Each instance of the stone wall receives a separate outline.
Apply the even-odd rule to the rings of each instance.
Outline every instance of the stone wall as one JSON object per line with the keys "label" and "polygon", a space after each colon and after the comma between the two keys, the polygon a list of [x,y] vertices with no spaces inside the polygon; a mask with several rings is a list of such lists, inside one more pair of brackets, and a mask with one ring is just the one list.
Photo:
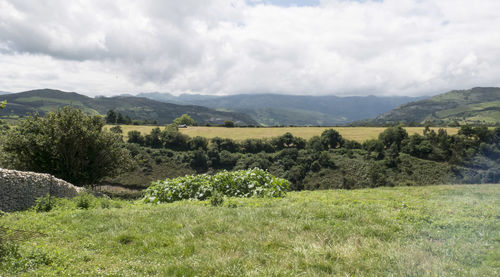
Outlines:
{"label": "stone wall", "polygon": [[38,173],[12,170],[0,169],[0,210],[6,212],[25,210],[34,205],[36,199],[49,194],[53,196],[71,198],[78,195],[81,192],[86,190],[83,188],[77,187],[63,180],[58,179],[51,175]]}

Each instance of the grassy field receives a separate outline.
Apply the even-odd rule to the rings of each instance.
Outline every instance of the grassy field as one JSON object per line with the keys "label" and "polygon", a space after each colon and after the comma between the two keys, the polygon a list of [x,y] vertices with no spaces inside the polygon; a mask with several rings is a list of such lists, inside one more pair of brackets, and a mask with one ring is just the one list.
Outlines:
{"label": "grassy field", "polygon": [[20,247],[3,247],[0,258],[0,276],[18,275],[59,276],[67,275],[90,276],[339,276],[500,276],[500,185],[447,186],[381,188],[347,191],[341,190],[292,192],[282,199],[229,199],[223,207],[212,207],[206,202],[185,201],[170,204],[148,205],[142,203],[110,200],[94,200],[89,210],[76,209],[75,201],[63,200],[55,210],[45,213],[30,211],[7,214],[0,217],[0,233],[4,240],[15,240]]}
{"label": "grassy field", "polygon": [[[178,129],[183,133],[192,137],[197,136],[201,136],[209,138],[217,137],[228,138],[239,140],[250,138],[269,138],[279,136],[289,132],[296,136],[308,139],[316,135],[320,135],[324,130],[332,128],[339,131],[341,135],[345,138],[362,142],[369,139],[377,138],[379,134],[385,130],[385,127],[287,127],[279,128],[275,127],[263,128],[235,128],[213,127],[198,126]],[[143,135],[149,133],[156,126],[121,125],[125,137],[130,130],[139,130]],[[407,127],[406,129],[410,135],[416,133],[422,134],[424,127]],[[445,128],[450,135],[458,133],[458,128]],[[107,129],[114,125],[106,125]],[[432,128],[437,131],[440,128]]]}

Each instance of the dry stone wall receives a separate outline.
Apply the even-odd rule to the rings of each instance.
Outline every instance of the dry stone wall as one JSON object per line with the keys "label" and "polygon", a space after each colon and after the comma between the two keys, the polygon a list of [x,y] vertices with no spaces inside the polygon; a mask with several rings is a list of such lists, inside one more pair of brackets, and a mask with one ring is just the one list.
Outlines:
{"label": "dry stone wall", "polygon": [[84,188],[77,187],[63,180],[56,178],[49,174],[45,174],[4,169],[0,169],[0,210],[6,212],[25,210],[34,205],[36,199],[49,194],[58,197],[72,198],[85,190]]}

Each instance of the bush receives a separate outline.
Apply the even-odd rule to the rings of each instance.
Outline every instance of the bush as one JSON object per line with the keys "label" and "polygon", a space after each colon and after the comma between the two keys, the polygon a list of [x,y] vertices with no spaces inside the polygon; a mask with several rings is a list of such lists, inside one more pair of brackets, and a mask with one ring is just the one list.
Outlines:
{"label": "bush", "polygon": [[225,196],[234,197],[250,197],[254,196],[281,197],[288,191],[290,184],[287,180],[278,178],[261,169],[255,168],[256,169],[235,171],[231,172],[225,171],[220,172],[213,176],[207,175],[194,175],[153,182],[150,187],[146,190],[144,200],[149,203],[172,202],[185,199],[189,199],[204,200],[210,198],[216,191]]}
{"label": "bush", "polygon": [[128,151],[122,147],[121,136],[107,131],[103,131],[104,123],[100,116],[87,116],[83,111],[68,106],[55,112],[51,112],[42,117],[35,115],[26,117],[17,127],[10,130],[5,139],[3,147],[9,158],[12,167],[19,170],[25,170],[51,174],[79,186],[95,184],[106,176],[112,177],[129,168],[131,161]]}
{"label": "bush", "polygon": [[77,208],[83,209],[87,209],[90,207],[94,197],[90,194],[88,193],[84,193],[74,198]]}
{"label": "bush", "polygon": [[55,205],[55,201],[56,201],[55,197],[54,197],[49,194],[46,195],[37,199],[36,198],[35,204],[33,208],[36,212],[49,212]]}
{"label": "bush", "polygon": [[224,127],[228,127],[230,128],[235,126],[234,122],[230,120],[226,120],[223,125]]}
{"label": "bush", "polygon": [[221,206],[222,205],[224,201],[224,197],[220,192],[216,191],[214,191],[210,199],[210,204],[215,207]]}

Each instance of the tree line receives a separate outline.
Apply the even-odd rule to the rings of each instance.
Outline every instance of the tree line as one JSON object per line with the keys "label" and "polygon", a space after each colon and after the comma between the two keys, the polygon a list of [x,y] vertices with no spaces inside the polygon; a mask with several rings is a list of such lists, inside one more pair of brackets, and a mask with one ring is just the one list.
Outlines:
{"label": "tree line", "polygon": [[320,188],[321,184],[335,179],[336,187],[343,188],[390,185],[405,178],[425,182],[441,182],[440,176],[451,170],[454,175],[470,178],[469,182],[500,182],[500,128],[490,129],[484,126],[462,126],[457,135],[450,135],[443,129],[435,131],[427,127],[422,134],[409,135],[402,126],[388,127],[378,138],[361,143],[343,138],[339,132],[333,129],[326,130],[320,135],[307,140],[288,133],[269,139],[249,139],[238,141],[227,138],[190,137],[179,132],[177,124],[171,124],[161,128],[155,128],[148,134],[132,131],[128,133],[128,139],[125,143],[117,128],[110,132],[103,129],[106,120],[99,116],[88,116],[78,109],[66,107],[55,112],[51,112],[42,117],[36,115],[27,117],[15,128],[3,130],[1,160],[3,167],[49,173],[77,185],[96,185],[105,177],[111,177],[135,170],[147,174],[155,164],[167,163],[201,172],[214,173],[222,169],[233,170],[257,167],[268,170],[276,176],[288,179],[296,190]]}

